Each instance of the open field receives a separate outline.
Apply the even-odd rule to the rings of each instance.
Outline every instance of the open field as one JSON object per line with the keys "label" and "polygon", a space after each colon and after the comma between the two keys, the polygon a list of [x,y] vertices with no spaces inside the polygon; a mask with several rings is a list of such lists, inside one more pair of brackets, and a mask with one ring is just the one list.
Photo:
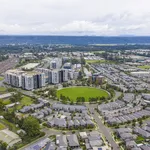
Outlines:
{"label": "open field", "polygon": [[76,101],[76,98],[79,97],[84,97],[86,102],[88,102],[89,98],[92,97],[96,98],[97,97],[108,97],[109,95],[107,92],[107,91],[100,89],[93,88],[87,87],[73,87],[69,88],[65,88],[57,91],[57,97],[60,97],[61,93],[63,96],[69,97],[72,101]]}
{"label": "open field", "polygon": [[138,68],[143,69],[150,69],[150,65],[145,65],[141,66],[138,66]]}

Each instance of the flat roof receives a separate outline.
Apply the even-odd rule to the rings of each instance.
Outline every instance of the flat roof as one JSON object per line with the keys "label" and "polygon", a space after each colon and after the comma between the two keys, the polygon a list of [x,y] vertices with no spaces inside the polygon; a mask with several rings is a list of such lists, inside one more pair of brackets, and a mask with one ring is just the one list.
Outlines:
{"label": "flat roof", "polygon": [[22,68],[27,69],[32,69],[38,66],[40,64],[38,63],[30,63],[24,66],[22,66]]}
{"label": "flat roof", "polygon": [[19,142],[20,141],[21,141],[20,137],[18,135],[11,131],[7,129],[3,129],[5,130],[1,130],[0,133],[0,140],[7,143],[10,147],[11,146],[14,144]]}

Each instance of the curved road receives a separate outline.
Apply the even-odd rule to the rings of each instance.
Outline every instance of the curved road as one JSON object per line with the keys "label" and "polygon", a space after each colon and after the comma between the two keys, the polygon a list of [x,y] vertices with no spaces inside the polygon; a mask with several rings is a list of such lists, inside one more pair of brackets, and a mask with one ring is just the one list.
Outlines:
{"label": "curved road", "polygon": [[[107,140],[111,145],[111,146],[113,149],[114,150],[120,150],[119,147],[113,139],[111,133],[111,129],[106,127],[102,122],[102,121],[99,114],[95,109],[96,107],[97,109],[97,105],[91,105],[87,104],[86,106],[89,108],[90,112],[93,112],[93,114],[90,115],[96,120],[94,121],[96,121],[98,126],[98,130],[105,136]],[[94,109],[94,112],[93,111]]]}

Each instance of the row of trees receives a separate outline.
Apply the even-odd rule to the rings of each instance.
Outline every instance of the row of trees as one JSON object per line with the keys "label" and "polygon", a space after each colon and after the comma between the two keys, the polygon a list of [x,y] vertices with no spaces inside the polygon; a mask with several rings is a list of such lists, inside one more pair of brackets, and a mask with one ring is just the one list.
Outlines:
{"label": "row of trees", "polygon": [[60,98],[62,101],[62,103],[66,104],[70,101],[71,101],[69,97],[63,96],[65,95],[60,94]]}
{"label": "row of trees", "polygon": [[90,97],[89,100],[90,103],[94,103],[99,101],[104,102],[106,101],[106,99],[103,95],[102,97]]}
{"label": "row of trees", "polygon": [[[90,97],[89,100],[90,103],[94,103],[99,101],[104,102],[106,101],[106,99],[103,95],[102,97]],[[65,104],[70,101],[72,102],[70,98],[65,96],[61,94],[60,97],[60,98],[64,104]],[[86,101],[85,97],[77,97],[76,100],[77,103],[84,103]]]}
{"label": "row of trees", "polygon": [[85,98],[83,97],[77,97],[76,100],[77,103],[84,103],[85,102]]}

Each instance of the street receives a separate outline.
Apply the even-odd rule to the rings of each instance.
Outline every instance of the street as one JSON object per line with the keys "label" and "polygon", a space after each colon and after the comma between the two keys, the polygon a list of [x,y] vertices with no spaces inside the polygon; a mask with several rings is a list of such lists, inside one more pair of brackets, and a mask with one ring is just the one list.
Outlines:
{"label": "street", "polygon": [[113,149],[114,150],[119,150],[119,147],[113,139],[111,133],[111,129],[107,128],[102,122],[102,121],[99,117],[99,113],[93,108],[96,108],[98,106],[94,104],[95,105],[89,104],[91,105],[87,104],[86,105],[92,113],[93,109],[94,109],[94,114],[91,114],[93,118],[94,118],[97,123],[98,127],[98,129],[106,138],[111,145],[111,146]]}

